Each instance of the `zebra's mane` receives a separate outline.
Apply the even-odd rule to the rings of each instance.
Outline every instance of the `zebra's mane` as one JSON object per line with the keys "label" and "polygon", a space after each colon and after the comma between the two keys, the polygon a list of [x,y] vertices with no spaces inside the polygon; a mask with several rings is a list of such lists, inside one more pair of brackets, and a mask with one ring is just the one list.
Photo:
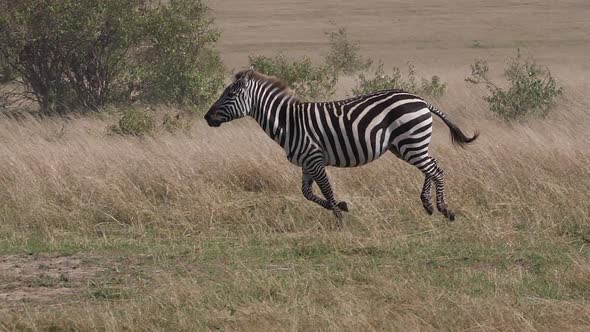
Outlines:
{"label": "zebra's mane", "polygon": [[291,96],[298,101],[300,100],[296,95],[292,89],[287,85],[287,83],[274,76],[269,76],[251,69],[246,69],[248,70],[243,70],[235,74],[235,80],[239,80],[245,75],[249,75],[250,78],[259,81],[265,82],[270,84],[270,86],[277,88],[281,91]]}

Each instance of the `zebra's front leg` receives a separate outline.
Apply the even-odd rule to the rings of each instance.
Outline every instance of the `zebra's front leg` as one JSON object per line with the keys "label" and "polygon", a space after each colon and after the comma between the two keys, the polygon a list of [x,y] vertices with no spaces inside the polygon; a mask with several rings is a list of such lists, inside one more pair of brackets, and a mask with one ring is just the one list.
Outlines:
{"label": "zebra's front leg", "polygon": [[[304,169],[302,177],[302,192],[304,196],[307,200],[311,201],[319,205],[328,210],[332,210],[332,207],[328,201],[319,197],[313,193],[313,178],[311,174],[305,172]],[[337,203],[337,205],[341,211],[348,212],[347,202],[342,201]]]}
{"label": "zebra's front leg", "polygon": [[[310,175],[313,181],[317,183],[322,193],[326,200],[323,200],[313,194],[311,190],[311,183],[307,182],[309,189],[304,195],[309,199],[328,209],[332,210],[336,218],[338,227],[342,226],[342,220],[343,218],[342,211],[348,211],[346,203],[342,202],[338,203],[335,199],[324,165],[319,161],[304,168],[304,179],[303,181],[305,187],[306,183],[306,179],[305,174]],[[314,201],[313,196],[315,196],[319,201]],[[311,196],[307,197],[311,192]],[[325,203],[323,205],[319,202]]]}

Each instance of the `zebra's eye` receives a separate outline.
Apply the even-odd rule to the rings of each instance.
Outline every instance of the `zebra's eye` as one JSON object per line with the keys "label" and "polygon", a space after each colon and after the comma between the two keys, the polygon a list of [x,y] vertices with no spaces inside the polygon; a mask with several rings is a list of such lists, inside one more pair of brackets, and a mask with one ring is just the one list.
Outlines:
{"label": "zebra's eye", "polygon": [[233,92],[229,92],[228,94],[228,97],[231,97],[232,98],[236,96],[236,93],[232,91]]}

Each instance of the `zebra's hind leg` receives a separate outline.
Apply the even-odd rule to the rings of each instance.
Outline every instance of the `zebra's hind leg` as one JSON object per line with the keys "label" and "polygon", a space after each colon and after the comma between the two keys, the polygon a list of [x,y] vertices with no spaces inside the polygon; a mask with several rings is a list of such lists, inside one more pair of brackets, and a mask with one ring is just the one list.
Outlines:
{"label": "zebra's hind leg", "polygon": [[451,221],[455,221],[455,213],[449,209],[445,200],[444,193],[444,172],[441,168],[437,166],[437,174],[434,176],[435,180],[436,191],[437,203],[437,209],[446,217]]}
{"label": "zebra's hind leg", "polygon": [[444,187],[444,170],[438,166],[436,159],[429,156],[427,156],[414,163],[412,163],[420,169],[425,175],[425,181],[422,195],[426,195],[424,191],[428,191],[426,203],[424,199],[422,200],[425,208],[428,213],[428,209],[432,210],[430,203],[430,188],[431,182],[434,182],[436,191],[436,204],[438,211],[442,213],[447,218],[452,221],[455,219],[455,213],[448,208],[445,198]]}
{"label": "zebra's hind leg", "polygon": [[422,204],[425,210],[429,215],[433,215],[433,207],[431,201],[431,189],[432,177],[426,174],[425,173],[425,178],[422,191],[421,192],[420,199],[421,197]]}
{"label": "zebra's hind leg", "polygon": [[[341,227],[342,225],[343,216],[342,211],[348,211],[347,204],[344,202],[336,202],[324,165],[320,162],[316,162],[305,165],[303,171],[303,181],[302,190],[304,195],[307,199],[320,205],[327,209],[332,210],[336,218],[337,227]],[[311,189],[311,185],[314,181],[317,183],[323,195],[326,199],[324,200],[314,195]],[[310,176],[313,181],[310,181]]]}
{"label": "zebra's hind leg", "polygon": [[393,146],[389,150],[399,158],[402,159],[415,166],[423,172],[425,178],[420,197],[425,211],[431,216],[434,210],[431,201],[431,186],[433,181],[435,183],[436,191],[436,199],[437,209],[447,218],[452,221],[455,219],[455,215],[453,211],[449,209],[446,203],[444,195],[444,171],[437,164],[436,159],[429,156],[427,150],[427,145],[414,149],[418,153],[409,153],[407,149],[404,156]]}
{"label": "zebra's hind leg", "polygon": [[[425,179],[422,191],[420,197],[424,208],[426,212],[430,215],[432,215],[434,210],[431,201],[431,191],[432,177],[425,172]],[[413,160],[405,160],[395,146],[392,145],[389,149],[395,156],[410,163]]]}

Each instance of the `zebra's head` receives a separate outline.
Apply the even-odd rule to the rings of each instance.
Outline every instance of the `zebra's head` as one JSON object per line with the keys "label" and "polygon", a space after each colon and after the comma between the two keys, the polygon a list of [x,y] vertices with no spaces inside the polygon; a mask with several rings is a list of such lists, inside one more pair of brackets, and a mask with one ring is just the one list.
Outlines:
{"label": "zebra's head", "polygon": [[234,82],[225,89],[220,97],[211,107],[204,117],[210,127],[219,127],[222,123],[231,121],[235,119],[241,118],[249,114],[251,107],[251,97],[248,88],[252,80],[253,71],[249,70],[236,74]]}

